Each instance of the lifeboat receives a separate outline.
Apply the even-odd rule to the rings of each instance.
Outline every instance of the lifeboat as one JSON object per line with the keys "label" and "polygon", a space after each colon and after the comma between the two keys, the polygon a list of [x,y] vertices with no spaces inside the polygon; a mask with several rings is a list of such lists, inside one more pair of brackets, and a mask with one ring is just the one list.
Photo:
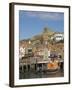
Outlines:
{"label": "lifeboat", "polygon": [[52,72],[58,71],[59,69],[59,65],[57,60],[55,61],[56,60],[49,62],[47,65],[47,71]]}

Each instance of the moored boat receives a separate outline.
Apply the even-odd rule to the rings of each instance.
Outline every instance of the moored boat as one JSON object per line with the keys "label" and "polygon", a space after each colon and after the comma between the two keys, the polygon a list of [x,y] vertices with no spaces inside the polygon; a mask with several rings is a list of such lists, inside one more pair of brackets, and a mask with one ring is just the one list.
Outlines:
{"label": "moored boat", "polygon": [[53,60],[55,61],[50,61],[52,62],[48,63],[47,67],[47,71],[50,72],[55,72],[59,70],[60,68],[60,67],[57,60]]}

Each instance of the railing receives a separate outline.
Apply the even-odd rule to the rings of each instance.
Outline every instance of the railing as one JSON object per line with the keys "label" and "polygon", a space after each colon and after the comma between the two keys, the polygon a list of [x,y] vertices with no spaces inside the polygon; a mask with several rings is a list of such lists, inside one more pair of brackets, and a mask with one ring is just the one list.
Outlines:
{"label": "railing", "polygon": [[[44,58],[34,57],[29,57],[28,59],[24,59],[20,60],[20,64],[23,64],[21,63],[26,64],[35,64],[44,63],[48,63],[52,60],[47,59],[47,60],[42,59]],[[58,60],[58,62],[64,62],[64,60]]]}

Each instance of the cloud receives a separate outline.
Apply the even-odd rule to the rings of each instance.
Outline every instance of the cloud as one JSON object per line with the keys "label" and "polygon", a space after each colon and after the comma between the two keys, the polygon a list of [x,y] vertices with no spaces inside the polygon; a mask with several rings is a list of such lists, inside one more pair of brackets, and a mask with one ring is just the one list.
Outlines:
{"label": "cloud", "polygon": [[28,11],[24,13],[26,14],[26,15],[30,17],[36,17],[41,19],[45,19],[46,21],[46,19],[53,20],[63,20],[64,18],[64,14],[63,13],[55,12],[41,12],[35,11],[37,12],[33,11]]}

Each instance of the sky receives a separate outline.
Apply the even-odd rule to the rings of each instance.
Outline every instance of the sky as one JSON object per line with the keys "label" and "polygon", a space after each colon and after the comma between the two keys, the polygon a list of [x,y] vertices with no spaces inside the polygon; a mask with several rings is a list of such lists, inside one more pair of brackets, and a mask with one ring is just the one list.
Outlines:
{"label": "sky", "polygon": [[51,12],[37,11],[28,11],[20,10],[19,13],[19,39],[21,40],[30,38],[35,35],[39,34],[43,31],[44,27],[47,27],[52,29],[53,31],[58,32],[64,32],[64,13],[58,12]]}

